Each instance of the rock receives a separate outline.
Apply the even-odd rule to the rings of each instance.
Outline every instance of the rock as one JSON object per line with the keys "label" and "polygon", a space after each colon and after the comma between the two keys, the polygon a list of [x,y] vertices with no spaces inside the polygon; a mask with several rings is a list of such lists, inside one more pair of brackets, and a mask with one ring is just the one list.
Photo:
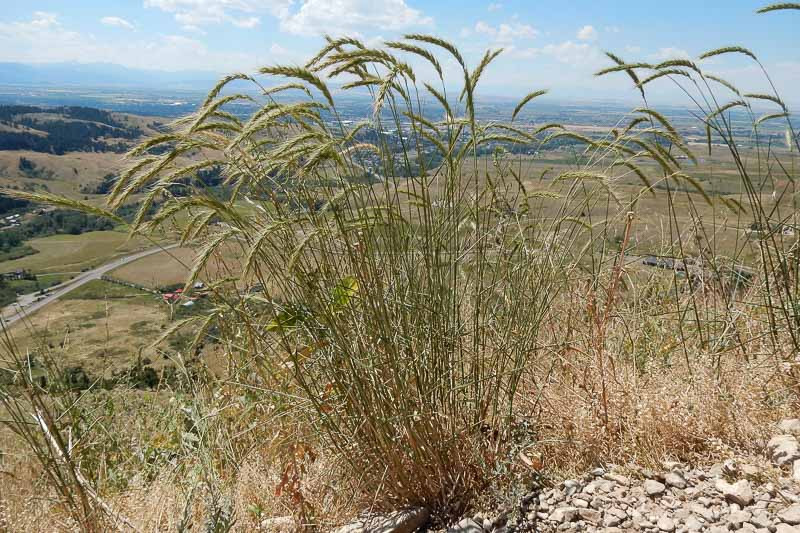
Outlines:
{"label": "rock", "polygon": [[794,418],[796,419],[786,419],[781,421],[778,426],[782,433],[796,436],[800,436],[800,419]]}
{"label": "rock", "polygon": [[734,503],[743,507],[750,505],[753,501],[753,495],[750,483],[746,480],[740,480],[733,484],[730,484],[719,478],[716,483],[716,489],[721,492],[727,501]]}
{"label": "rock", "polygon": [[731,512],[727,517],[727,522],[730,528],[734,529],[738,529],[742,527],[742,525],[750,520],[752,515],[748,511],[740,511]]}
{"label": "rock", "polygon": [[722,475],[729,478],[734,477],[738,477],[739,473],[739,465],[735,460],[731,459],[726,459],[722,464]]}
{"label": "rock", "polygon": [[[447,529],[447,533],[483,533],[483,528],[471,518],[464,518],[451,528]],[[403,530],[409,533],[413,532],[416,528],[408,530]],[[395,530],[380,530],[383,531],[390,532]],[[368,530],[368,533],[373,533],[374,530]]]}
{"label": "rock", "polygon": [[580,509],[578,512],[580,519],[590,523],[594,525],[599,525],[601,521],[602,517],[602,512],[592,509]]}
{"label": "rock", "polygon": [[605,474],[605,470],[603,468],[599,467],[592,470],[591,473],[594,477],[599,477],[604,475]]}
{"label": "rock", "polygon": [[607,480],[616,483],[620,485],[624,485],[626,486],[630,484],[630,479],[626,476],[616,473],[611,472],[602,476]]}
{"label": "rock", "polygon": [[571,500],[571,504],[575,507],[582,508],[588,508],[589,506],[589,502],[590,500],[580,497],[576,497]]}
{"label": "rock", "polygon": [[679,473],[675,472],[669,472],[665,477],[665,482],[667,486],[675,487],[681,489],[686,488],[687,483],[683,476]]}
{"label": "rock", "polygon": [[[356,522],[337,529],[335,533],[411,533],[422,527],[428,520],[430,516],[428,510],[423,508],[413,508],[382,515],[371,515],[363,518]],[[483,528],[467,517],[447,532],[470,533],[482,533]],[[473,528],[459,529],[462,524],[466,525],[467,521],[475,527]]]}
{"label": "rock", "polygon": [[709,469],[708,474],[711,478],[717,478],[722,476],[723,470],[723,465],[720,463],[716,463]]}
{"label": "rock", "polygon": [[679,522],[685,520],[689,517],[691,513],[687,507],[682,507],[678,509],[673,513],[673,519]]}
{"label": "rock", "polygon": [[793,471],[792,476],[795,481],[800,481],[800,459],[798,459],[793,462],[793,466],[792,471]]}
{"label": "rock", "polygon": [[774,437],[768,442],[767,447],[769,454],[771,460],[780,467],[788,464],[792,464],[795,460],[800,459],[800,444],[796,438],[792,435],[784,434],[786,435],[779,435]]}
{"label": "rock", "polygon": [[666,516],[663,516],[658,519],[656,526],[660,531],[671,532],[675,530],[675,525],[674,521],[670,518]]}
{"label": "rock", "polygon": [[703,525],[698,519],[693,516],[689,516],[684,522],[685,528],[689,531],[699,531],[703,529]]}
{"label": "rock", "polygon": [[776,528],[774,533],[797,533],[797,528],[794,527],[790,525],[784,524],[777,524]]}
{"label": "rock", "polygon": [[783,522],[792,525],[800,525],[800,505],[796,504],[785,509],[778,514],[778,518]]}
{"label": "rock", "polygon": [[762,473],[763,469],[755,465],[754,465],[748,463],[741,466],[741,470],[745,477],[751,478],[759,475]]}
{"label": "rock", "polygon": [[290,533],[296,530],[296,527],[294,518],[290,516],[285,516],[281,517],[276,517],[264,519],[260,525],[260,530],[264,532],[275,533]]}
{"label": "rock", "polygon": [[569,507],[560,507],[554,510],[551,514],[549,518],[550,521],[558,523],[568,523],[573,521],[576,519],[578,512],[577,508],[567,506]]}
{"label": "rock", "polygon": [[665,485],[653,479],[649,479],[644,482],[644,489],[648,496],[652,497],[656,497],[662,495],[666,489]]}
{"label": "rock", "polygon": [[707,522],[711,522],[714,520],[713,513],[709,507],[705,505],[691,504],[689,508],[691,512],[695,515],[700,516]]}
{"label": "rock", "polygon": [[761,511],[752,515],[749,521],[752,524],[757,528],[768,528],[772,523],[769,516],[766,512]]}
{"label": "rock", "polygon": [[575,480],[567,480],[563,482],[564,492],[567,496],[571,496],[580,490],[581,486],[579,482]]}

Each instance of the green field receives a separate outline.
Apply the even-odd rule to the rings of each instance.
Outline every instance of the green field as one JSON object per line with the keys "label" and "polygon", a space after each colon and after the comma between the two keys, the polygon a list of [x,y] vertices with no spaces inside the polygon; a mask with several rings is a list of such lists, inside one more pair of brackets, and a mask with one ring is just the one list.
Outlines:
{"label": "green field", "polygon": [[71,291],[61,298],[64,300],[93,300],[116,299],[129,299],[134,298],[153,299],[153,295],[144,291],[134,288],[102,280],[93,280]]}
{"label": "green field", "polygon": [[130,239],[125,231],[108,231],[90,232],[79,235],[57,235],[34,239],[26,242],[39,253],[0,263],[0,272],[10,272],[19,269],[29,270],[36,274],[45,273],[75,273],[101,265],[116,257],[147,247],[149,243],[141,239]]}

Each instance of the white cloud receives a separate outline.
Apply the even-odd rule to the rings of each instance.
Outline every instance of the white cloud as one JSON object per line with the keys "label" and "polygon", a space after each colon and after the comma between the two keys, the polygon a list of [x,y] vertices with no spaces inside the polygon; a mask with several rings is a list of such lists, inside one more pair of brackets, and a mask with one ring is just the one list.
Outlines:
{"label": "white cloud", "polygon": [[598,35],[596,30],[593,26],[589,25],[584,25],[577,33],[577,39],[584,41],[592,41],[596,40]]}
{"label": "white cloud", "polygon": [[162,35],[139,40],[117,40],[109,42],[99,42],[92,34],[84,34],[64,28],[55,14],[35,13],[32,20],[21,22],[0,22],[0,61],[25,62],[65,62],[74,61],[87,63],[94,62],[114,63],[136,68],[175,70],[193,69],[226,71],[251,69],[259,65],[264,56],[212,51],[202,41],[179,35]]}
{"label": "white cloud", "polygon": [[100,22],[105,25],[125,28],[131,30],[135,29],[134,28],[133,24],[122,18],[114,16],[107,16],[100,19]]}
{"label": "white cloud", "polygon": [[571,41],[567,41],[562,43],[554,45],[553,44],[545,46],[542,50],[544,54],[552,56],[559,62],[568,64],[579,65],[594,63],[600,54],[598,49],[585,43],[575,43]]}
{"label": "white cloud", "polygon": [[517,23],[503,23],[495,27],[483,21],[478,21],[474,27],[475,33],[487,35],[493,40],[499,43],[510,43],[517,39],[533,39],[540,33],[530,25]]}
{"label": "white cloud", "polygon": [[302,35],[343,34],[375,29],[393,31],[397,31],[416,26],[429,26],[433,24],[433,20],[407,5],[405,0],[305,0],[298,11],[280,17],[282,30],[293,34]]}
{"label": "white cloud", "polygon": [[232,19],[231,23],[238,27],[243,28],[249,29],[254,28],[260,24],[260,17],[246,17],[248,18],[236,19]]}
{"label": "white cloud", "polygon": [[289,52],[287,49],[280,45],[276,43],[273,43],[270,47],[269,51],[271,55],[276,56],[284,56],[288,54]]}
{"label": "white cloud", "polygon": [[497,11],[502,9],[503,8],[503,4],[499,2],[491,2],[487,7],[488,11],[491,12]]}
{"label": "white cloud", "polygon": [[608,33],[620,33],[621,29],[617,26],[604,26],[604,31]]}
{"label": "white cloud", "polygon": [[686,50],[674,47],[667,47],[663,48],[660,48],[656,53],[649,56],[651,60],[655,60],[662,61],[673,59],[690,59],[690,55]]}
{"label": "white cloud", "polygon": [[[57,20],[57,15],[53,13],[48,12],[36,11],[33,16],[34,16],[33,20],[29,23],[30,27],[37,28],[48,28],[56,26],[60,24]],[[24,24],[23,22],[18,24]]]}
{"label": "white cloud", "polygon": [[34,12],[32,20],[25,22],[0,22],[0,60],[13,61],[42,62],[64,60],[68,57],[80,57],[79,52],[85,48],[86,42],[79,33],[67,30],[62,27],[55,14],[42,12]]}
{"label": "white cloud", "polygon": [[642,51],[641,47],[632,45],[626,45],[625,48],[626,53],[633,54],[638,54]]}
{"label": "white cloud", "polygon": [[181,29],[188,32],[196,33],[202,35],[206,35],[206,32],[202,29],[196,26],[192,25],[183,25],[185,26],[181,26]]}
{"label": "white cloud", "polygon": [[570,40],[564,42],[556,44],[549,44],[545,46],[537,48],[533,48],[515,49],[511,51],[512,57],[526,59],[530,59],[539,57],[554,60],[560,63],[576,67],[596,68],[602,60],[602,52],[596,47],[587,43],[577,43]]}
{"label": "white cloud", "polygon": [[254,28],[260,24],[262,15],[267,14],[279,20],[281,30],[292,34],[315,36],[326,34],[357,33],[376,29],[397,31],[416,26],[432,25],[433,20],[418,10],[408,6],[405,0],[145,0],[145,6],[160,9],[173,15],[176,21],[185,27],[201,28],[208,25],[226,23],[243,28]]}
{"label": "white cloud", "polygon": [[184,26],[190,26],[199,27],[212,24],[228,23],[245,28],[252,28],[258,25],[261,20],[254,14],[267,13],[276,17],[283,17],[287,15],[293,0],[145,0],[144,6],[156,8],[172,14],[177,22]]}

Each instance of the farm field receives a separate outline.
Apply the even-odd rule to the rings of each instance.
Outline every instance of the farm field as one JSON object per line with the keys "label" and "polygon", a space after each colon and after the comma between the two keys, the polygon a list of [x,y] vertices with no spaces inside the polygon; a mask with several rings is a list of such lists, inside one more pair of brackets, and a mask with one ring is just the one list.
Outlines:
{"label": "farm field", "polygon": [[153,245],[146,240],[137,238],[130,239],[127,232],[123,230],[89,232],[78,235],[63,234],[33,239],[27,243],[39,252],[38,253],[13,260],[0,263],[0,271],[9,272],[21,269],[29,270],[35,274],[75,273],[105,263],[114,258]]}
{"label": "farm field", "polygon": [[98,280],[89,283],[45,309],[12,326],[10,333],[21,353],[29,351],[34,354],[43,349],[48,350],[62,367],[80,367],[92,377],[112,378],[116,373],[128,368],[138,358],[150,358],[154,367],[158,369],[163,367],[166,360],[147,347],[161,335],[167,320],[167,312],[155,295]]}
{"label": "farm field", "polygon": [[[117,279],[155,289],[161,287],[177,284],[185,282],[197,253],[196,249],[188,247],[180,247],[152,255],[132,262],[111,272],[110,276]],[[200,276],[200,280],[212,280],[237,275],[241,269],[241,259],[240,252],[227,247],[211,259]]]}
{"label": "farm field", "polygon": [[188,246],[154,254],[130,263],[111,272],[110,276],[114,278],[144,286],[154,288],[176,284],[184,282],[190,270],[190,267],[196,252]]}

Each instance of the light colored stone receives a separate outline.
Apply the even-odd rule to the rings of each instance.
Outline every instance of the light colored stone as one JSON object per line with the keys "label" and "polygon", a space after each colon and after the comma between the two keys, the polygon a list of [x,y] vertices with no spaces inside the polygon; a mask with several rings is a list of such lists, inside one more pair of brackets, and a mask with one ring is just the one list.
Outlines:
{"label": "light colored stone", "polygon": [[602,519],[602,512],[592,509],[580,509],[578,512],[580,519],[590,523],[593,525],[599,525]]}
{"label": "light colored stone", "polygon": [[260,527],[260,531],[267,533],[291,533],[297,529],[294,518],[290,516],[285,516],[281,517],[273,517],[262,520]]}
{"label": "light colored stone", "polygon": [[800,505],[796,504],[789,507],[778,513],[778,518],[783,522],[792,525],[800,525]]}
{"label": "light colored stone", "polygon": [[[413,508],[380,515],[373,515],[365,517],[354,523],[339,528],[335,533],[411,533],[424,525],[428,520],[430,515],[427,509],[421,508]],[[457,528],[468,521],[478,529],[449,529],[448,531],[463,533],[478,533],[483,531],[482,527],[467,518],[458,523]]]}
{"label": "light colored stone", "polygon": [[616,517],[623,521],[628,518],[628,514],[623,510],[617,507],[612,507],[605,511],[607,515],[611,515]]}
{"label": "light colored stone", "polygon": [[727,516],[727,523],[735,529],[741,528],[743,524],[749,521],[752,516],[750,512],[740,510],[732,512]]}
{"label": "light colored stone", "polygon": [[666,489],[665,485],[655,480],[649,479],[644,482],[644,489],[648,496],[652,497],[656,497],[662,495]]}
{"label": "light colored stone", "polygon": [[581,485],[578,481],[574,480],[567,480],[563,482],[564,492],[567,496],[571,496],[579,491],[581,487]]}
{"label": "light colored stone", "polygon": [[584,508],[584,509],[589,507],[589,503],[587,500],[580,498],[573,498],[571,502],[572,505],[578,508]]}
{"label": "light colored stone", "polygon": [[777,524],[776,526],[775,533],[798,533],[797,528],[787,524]]}
{"label": "light colored stone", "polygon": [[603,477],[608,480],[618,484],[626,486],[630,484],[630,478],[621,474],[612,472],[604,475]]}
{"label": "light colored stone", "polygon": [[797,459],[800,459],[800,444],[796,438],[792,435],[785,434],[773,437],[767,444],[767,448],[769,452],[770,459],[779,466],[790,465]]}
{"label": "light colored stone", "polygon": [[734,503],[743,507],[750,505],[753,501],[753,495],[750,483],[746,480],[740,480],[732,484],[728,483],[721,479],[717,480],[715,487],[720,492],[721,492],[727,501]]}
{"label": "light colored stone", "polygon": [[711,478],[717,478],[722,476],[723,471],[723,467],[722,463],[716,463],[709,469],[708,474]]}
{"label": "light colored stone", "polygon": [[656,525],[660,531],[671,532],[675,530],[675,525],[674,521],[670,518],[666,516],[661,516],[658,520]]}
{"label": "light colored stone", "polygon": [[[455,525],[447,530],[447,533],[483,533],[483,527],[470,518],[464,518]],[[410,530],[406,530],[410,533],[413,532],[416,528]],[[368,530],[368,533],[372,533],[373,530]],[[386,530],[387,532],[394,530]]]}
{"label": "light colored stone", "polygon": [[551,514],[549,520],[553,522],[560,523],[566,523],[574,521],[576,518],[578,513],[578,509],[574,507],[568,506],[566,507],[560,507],[554,510]]}
{"label": "light colored stone", "polygon": [[684,489],[687,484],[685,479],[680,473],[676,472],[669,472],[665,477],[665,481],[667,486],[675,487],[680,489]]}
{"label": "light colored stone", "polygon": [[782,433],[796,436],[800,436],[800,419],[794,418],[796,419],[786,419],[781,421],[778,426]]}
{"label": "light colored stone", "polygon": [[699,531],[703,529],[703,525],[695,516],[690,516],[684,521],[685,527],[688,531]]}
{"label": "light colored stone", "polygon": [[752,524],[757,528],[768,528],[772,523],[769,516],[766,512],[760,511],[753,514],[749,521]]}
{"label": "light colored stone", "polygon": [[706,505],[695,504],[691,504],[689,508],[692,513],[698,516],[701,516],[705,521],[710,522],[714,519],[712,510]]}

